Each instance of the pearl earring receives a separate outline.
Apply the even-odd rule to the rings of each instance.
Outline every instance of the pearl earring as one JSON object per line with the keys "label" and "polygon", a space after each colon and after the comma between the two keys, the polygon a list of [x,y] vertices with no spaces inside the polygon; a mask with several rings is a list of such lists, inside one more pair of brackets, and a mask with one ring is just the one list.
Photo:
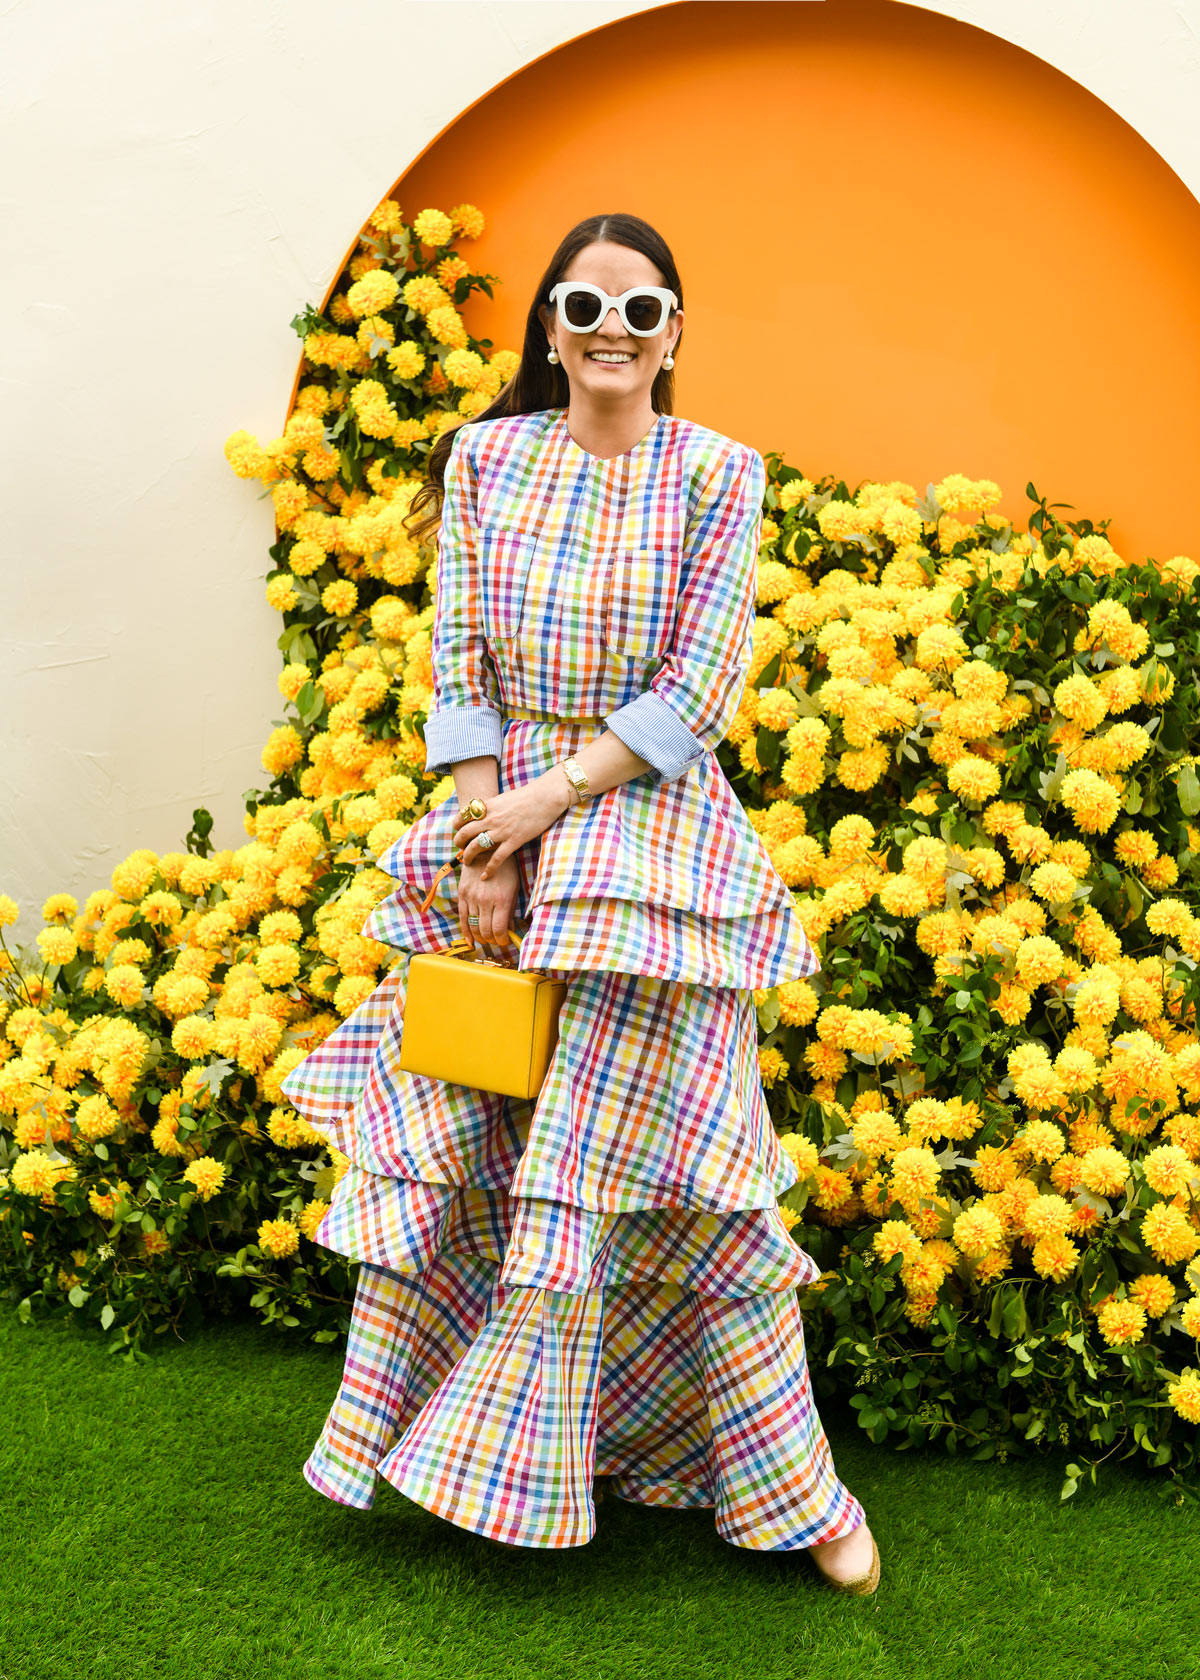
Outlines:
{"label": "pearl earring", "polygon": [[674,356],[669,350],[661,365],[665,369],[671,369],[674,365]]}
{"label": "pearl earring", "polygon": [[558,365],[560,359],[558,353],[552,344],[547,354],[547,360],[552,364]]}

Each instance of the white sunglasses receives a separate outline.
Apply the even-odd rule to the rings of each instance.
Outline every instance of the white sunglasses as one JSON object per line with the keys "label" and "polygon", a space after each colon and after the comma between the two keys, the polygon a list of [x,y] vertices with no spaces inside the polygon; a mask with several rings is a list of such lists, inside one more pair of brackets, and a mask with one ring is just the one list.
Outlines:
{"label": "white sunglasses", "polygon": [[615,306],[626,329],[635,336],[652,336],[661,330],[671,307],[678,307],[678,299],[670,288],[643,285],[630,288],[618,297],[589,282],[564,282],[555,285],[549,294],[549,302],[557,304],[558,321],[568,330],[578,334],[593,331],[605,318],[610,308]]}

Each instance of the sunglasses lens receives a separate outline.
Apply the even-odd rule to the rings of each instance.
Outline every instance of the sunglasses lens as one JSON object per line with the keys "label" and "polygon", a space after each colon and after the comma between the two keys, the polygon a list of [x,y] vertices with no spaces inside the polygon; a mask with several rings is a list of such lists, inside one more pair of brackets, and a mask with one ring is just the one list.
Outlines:
{"label": "sunglasses lens", "polygon": [[638,332],[651,333],[657,330],[662,321],[664,313],[664,302],[652,293],[640,293],[628,298],[626,305],[626,312],[631,327]]}
{"label": "sunglasses lens", "polygon": [[572,326],[578,329],[586,329],[595,324],[599,316],[600,300],[592,293],[584,291],[573,291],[561,296],[561,304],[566,321]]}

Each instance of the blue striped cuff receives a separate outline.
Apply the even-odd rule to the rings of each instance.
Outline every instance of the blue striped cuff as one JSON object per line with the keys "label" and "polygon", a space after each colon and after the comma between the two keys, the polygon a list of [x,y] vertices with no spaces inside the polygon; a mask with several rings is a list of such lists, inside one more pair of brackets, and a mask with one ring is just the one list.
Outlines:
{"label": "blue striped cuff", "polygon": [[704,756],[706,749],[669,706],[653,691],[648,690],[606,716],[605,722],[632,751],[649,761],[653,768],[650,774],[652,783],[675,779]]}
{"label": "blue striped cuff", "polygon": [[448,706],[427,714],[424,731],[426,747],[426,772],[430,774],[445,774],[458,761],[482,755],[501,757],[502,721],[500,712],[492,708],[471,706]]}

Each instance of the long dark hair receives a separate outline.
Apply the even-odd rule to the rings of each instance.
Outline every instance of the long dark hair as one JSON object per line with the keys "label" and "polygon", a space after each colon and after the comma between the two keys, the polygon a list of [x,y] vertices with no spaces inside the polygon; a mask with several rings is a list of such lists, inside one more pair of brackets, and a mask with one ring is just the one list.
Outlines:
{"label": "long dark hair", "polygon": [[[591,216],[575,224],[561,241],[539,281],[527,315],[522,351],[518,368],[487,409],[463,422],[465,426],[507,415],[529,413],[569,404],[569,381],[563,366],[546,360],[546,332],[538,310],[575,256],[585,247],[598,242],[620,244],[646,255],[684,307],[682,285],[671,251],[659,233],[640,217],[621,213]],[[445,464],[459,427],[449,427],[437,437],[426,459],[426,481],[415,495],[403,524],[412,539],[421,544],[440,521]],[[674,413],[674,370],[660,367],[652,386],[651,399],[655,413]]]}

